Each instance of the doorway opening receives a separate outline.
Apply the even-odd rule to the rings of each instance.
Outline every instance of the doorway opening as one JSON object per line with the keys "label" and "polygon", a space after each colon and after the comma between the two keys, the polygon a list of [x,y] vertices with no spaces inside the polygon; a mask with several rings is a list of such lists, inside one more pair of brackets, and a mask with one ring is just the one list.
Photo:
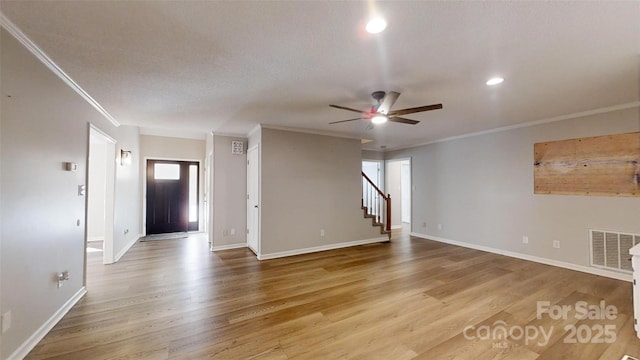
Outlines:
{"label": "doorway opening", "polygon": [[146,203],[146,236],[151,235],[186,232],[191,231],[198,231],[199,227],[199,163],[195,161],[147,160]]}
{"label": "doorway opening", "polygon": [[392,202],[391,225],[391,229],[399,229],[411,226],[412,211],[411,200],[412,187],[411,178],[411,158],[397,159],[386,161],[386,192],[391,195]]}
{"label": "doorway opening", "polygon": [[362,170],[376,186],[380,189],[384,189],[383,182],[383,161],[371,160],[362,160]]}
{"label": "doorway opening", "polygon": [[87,191],[86,252],[94,258],[100,258],[103,264],[110,264],[114,262],[114,210],[115,188],[115,173],[116,141],[91,124],[89,131],[89,152],[87,168]]}

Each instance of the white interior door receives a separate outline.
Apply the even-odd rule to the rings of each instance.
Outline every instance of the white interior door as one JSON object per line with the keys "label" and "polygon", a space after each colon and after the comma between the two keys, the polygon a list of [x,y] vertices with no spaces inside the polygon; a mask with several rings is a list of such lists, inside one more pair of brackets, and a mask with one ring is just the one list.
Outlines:
{"label": "white interior door", "polygon": [[248,150],[247,159],[247,246],[258,255],[260,253],[259,228],[259,217],[260,211],[259,207],[260,203],[259,198],[259,147],[255,146]]}

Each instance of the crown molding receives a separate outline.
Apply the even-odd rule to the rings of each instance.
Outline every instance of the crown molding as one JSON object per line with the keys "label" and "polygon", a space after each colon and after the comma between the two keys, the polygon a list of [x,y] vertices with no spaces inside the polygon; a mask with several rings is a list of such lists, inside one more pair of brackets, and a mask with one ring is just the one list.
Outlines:
{"label": "crown molding", "polygon": [[140,126],[139,129],[139,135],[150,136],[162,137],[175,138],[188,139],[201,140],[205,140],[209,134],[208,132],[179,129],[160,128]]}
{"label": "crown molding", "polygon": [[610,112],[640,107],[640,101],[628,103],[613,106],[596,109],[549,118],[496,128],[482,131],[455,136],[445,138],[417,144],[385,149],[383,152],[388,152],[398,150],[408,149],[438,143],[483,135],[517,129],[572,119],[588,116],[602,114]]}
{"label": "crown molding", "polygon": [[361,141],[361,137],[353,135],[351,135],[329,131],[309,129],[290,127],[273,125],[261,124],[261,129],[269,129],[276,130],[293,132],[310,134],[317,135],[328,136],[341,138],[354,139]]}
{"label": "crown molding", "polygon": [[232,133],[220,132],[212,131],[211,134],[213,136],[220,136],[234,138],[243,139],[247,139],[248,137],[249,136],[244,134],[238,133]]}
{"label": "crown molding", "polygon": [[68,75],[41,49],[30,39],[12,22],[4,14],[0,13],[0,26],[6,30],[30,52],[48,68],[69,86],[100,113],[105,118],[116,127],[120,127],[120,123],[112,116],[94,99]]}

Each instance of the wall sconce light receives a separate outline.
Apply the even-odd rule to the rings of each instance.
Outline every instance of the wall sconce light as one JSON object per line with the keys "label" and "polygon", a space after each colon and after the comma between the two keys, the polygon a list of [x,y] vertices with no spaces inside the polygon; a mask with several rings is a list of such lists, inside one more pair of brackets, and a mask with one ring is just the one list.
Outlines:
{"label": "wall sconce light", "polygon": [[132,161],[132,152],[121,149],[121,166],[127,165],[131,165]]}

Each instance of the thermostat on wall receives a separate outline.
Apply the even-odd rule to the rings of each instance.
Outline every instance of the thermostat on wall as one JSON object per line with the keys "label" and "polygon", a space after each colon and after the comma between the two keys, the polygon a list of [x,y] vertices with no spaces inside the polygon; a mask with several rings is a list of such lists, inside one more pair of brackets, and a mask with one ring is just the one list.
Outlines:
{"label": "thermostat on wall", "polygon": [[232,141],[232,154],[243,154],[244,152],[244,142],[242,141]]}

